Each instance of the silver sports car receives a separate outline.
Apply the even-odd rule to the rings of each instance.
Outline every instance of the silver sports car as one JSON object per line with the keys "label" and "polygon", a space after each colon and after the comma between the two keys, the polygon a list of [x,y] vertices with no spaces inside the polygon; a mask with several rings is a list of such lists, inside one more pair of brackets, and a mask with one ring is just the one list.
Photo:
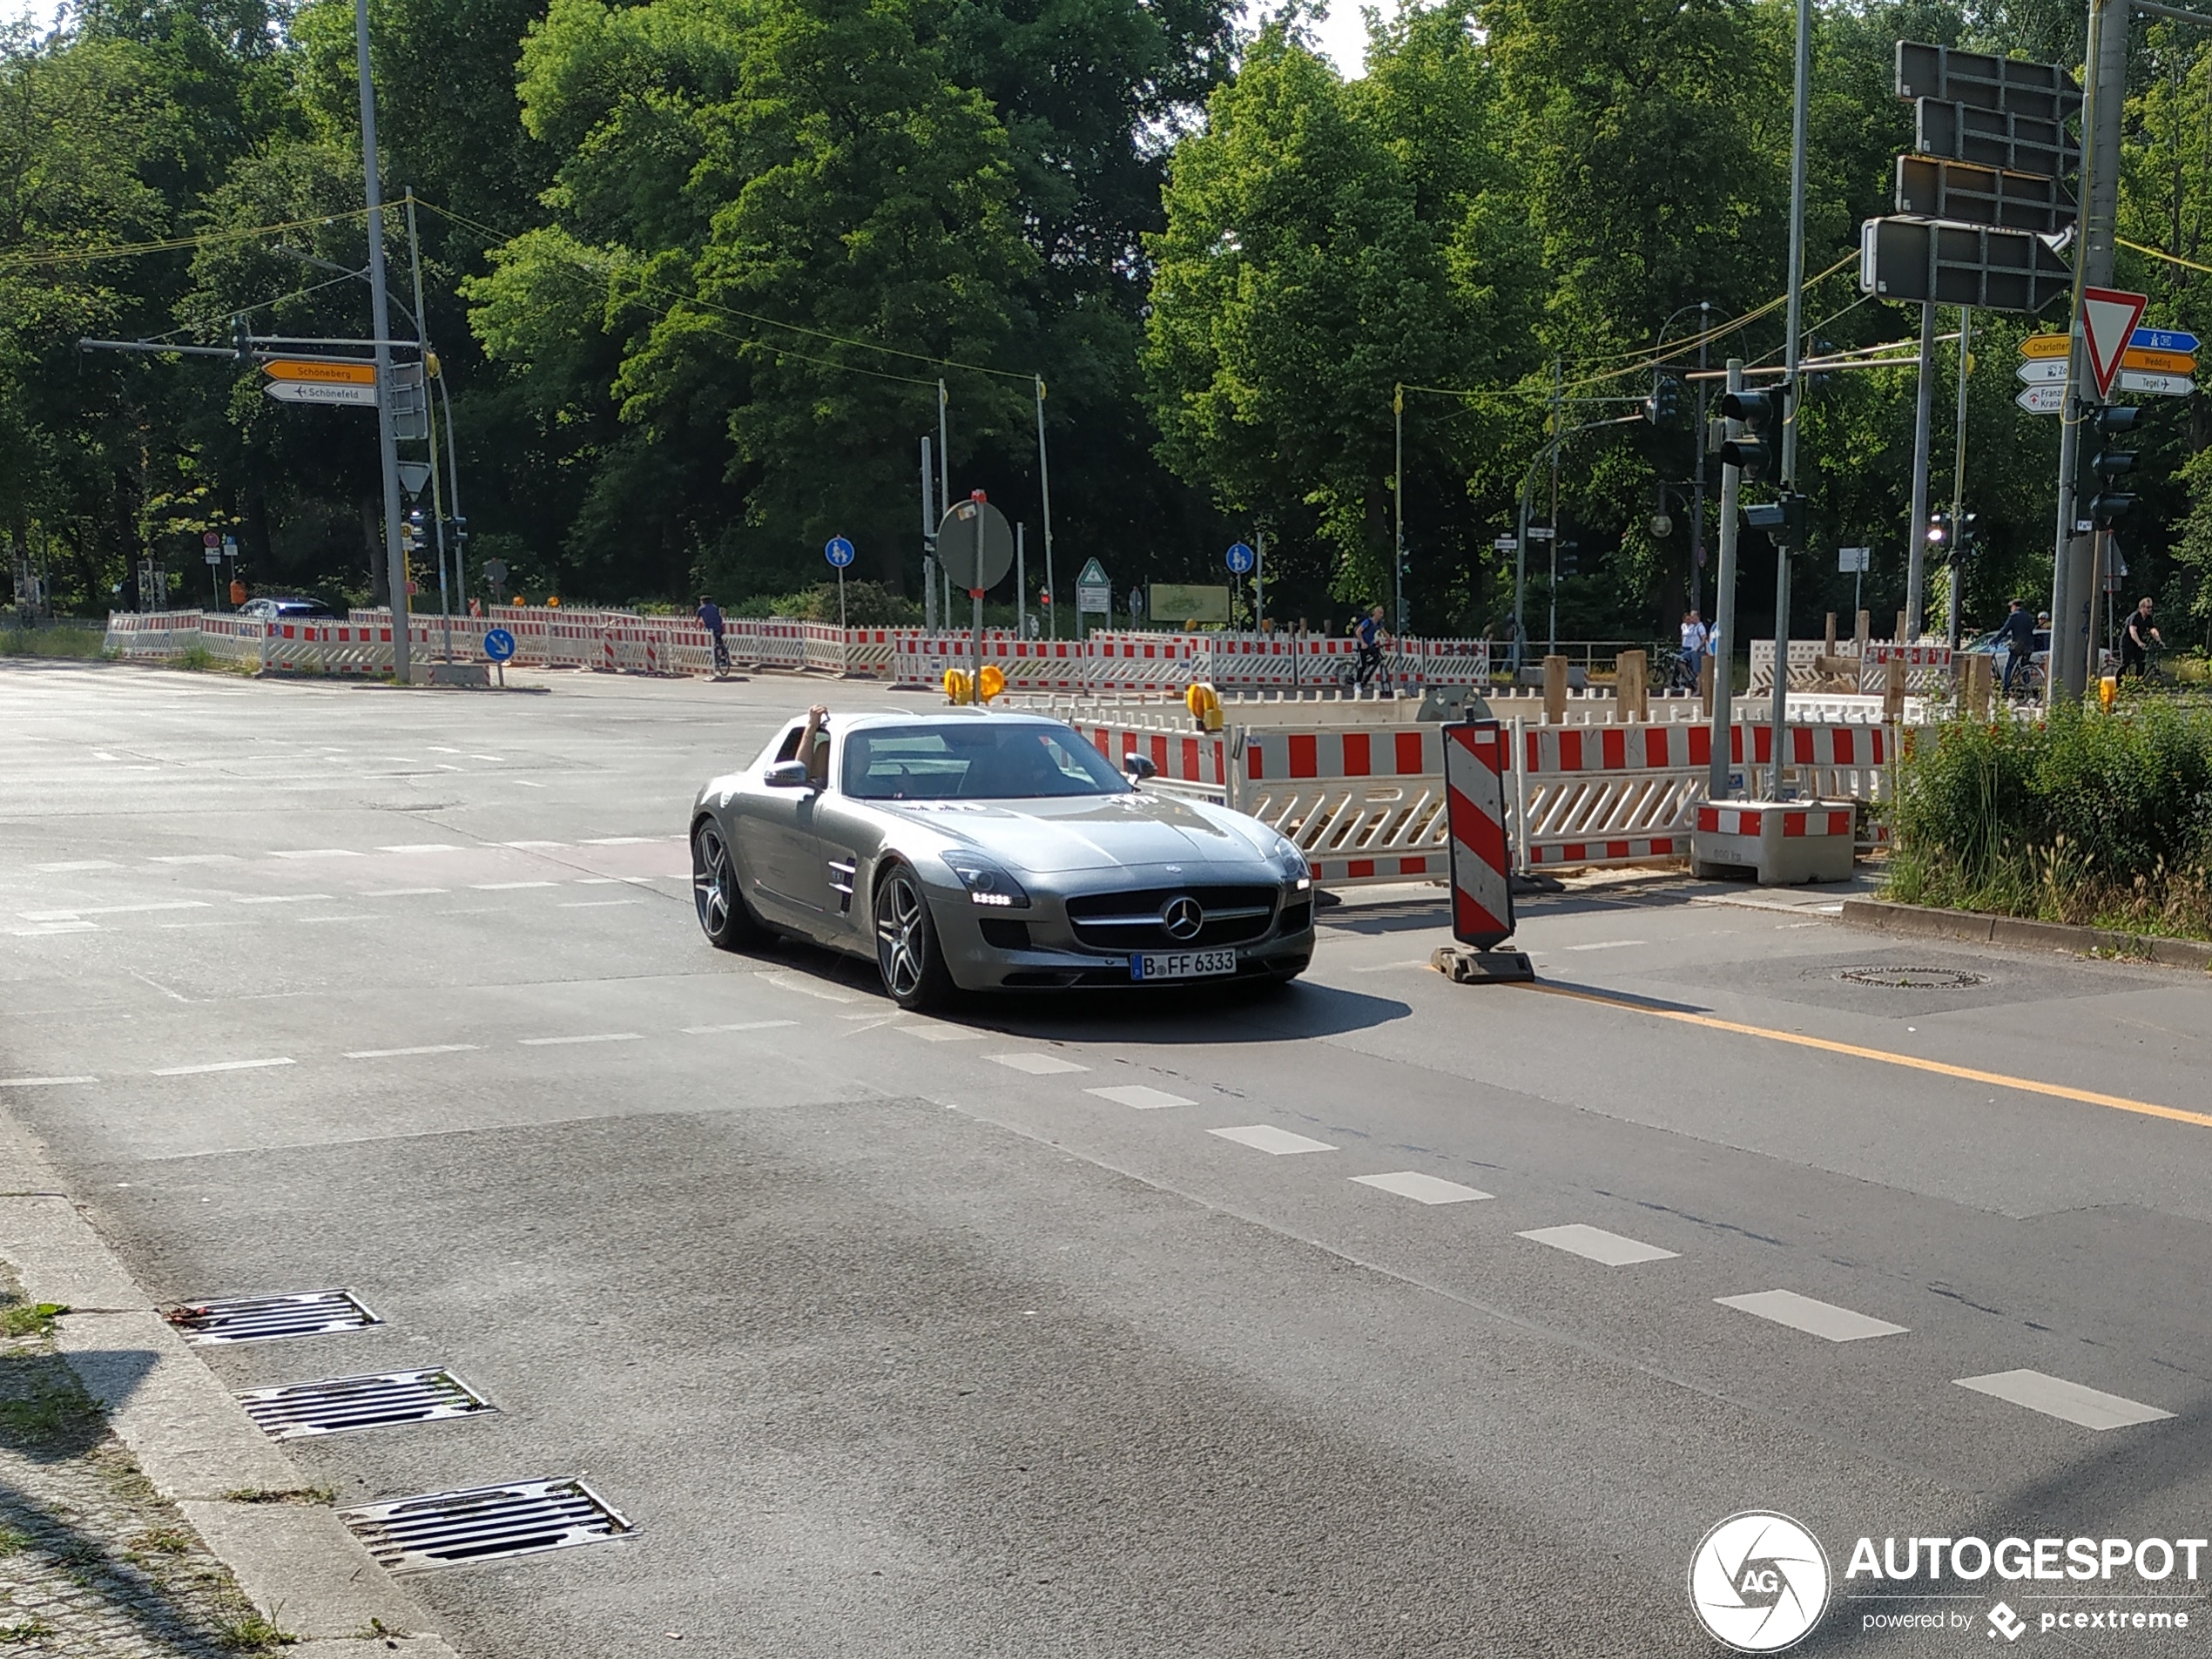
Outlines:
{"label": "silver sports car", "polygon": [[1140,789],[1150,763],[1129,756],[1124,776],[1068,725],[1035,715],[961,709],[831,717],[800,753],[809,723],[792,720],[748,768],[712,780],[698,796],[690,823],[698,915],[710,941],[736,950],[781,932],[875,959],[888,995],[908,1009],[932,1006],[962,990],[1119,986],[1202,979],[1291,980],[1308,967],[1314,942],[1312,873],[1299,849],[1263,823],[1217,806]]}

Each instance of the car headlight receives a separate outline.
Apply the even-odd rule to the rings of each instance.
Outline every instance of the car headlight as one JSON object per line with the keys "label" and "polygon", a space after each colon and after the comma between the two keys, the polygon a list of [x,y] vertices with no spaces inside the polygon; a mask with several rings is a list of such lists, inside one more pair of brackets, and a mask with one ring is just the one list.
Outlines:
{"label": "car headlight", "polygon": [[979,907],[1026,908],[1029,907],[1029,897],[1016,880],[996,862],[974,853],[961,851],[943,854],[943,861],[964,886],[973,904]]}
{"label": "car headlight", "polygon": [[1312,885],[1311,866],[1302,850],[1286,838],[1278,835],[1271,850],[1271,855],[1283,861],[1298,890],[1308,890]]}

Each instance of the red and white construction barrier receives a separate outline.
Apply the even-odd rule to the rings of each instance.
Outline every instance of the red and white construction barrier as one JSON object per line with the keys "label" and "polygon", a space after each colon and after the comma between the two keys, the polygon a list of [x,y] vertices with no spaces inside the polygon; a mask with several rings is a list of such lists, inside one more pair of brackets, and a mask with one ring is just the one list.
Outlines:
{"label": "red and white construction barrier", "polygon": [[1533,979],[1532,966],[1524,954],[1497,949],[1514,934],[1514,925],[1511,891],[1511,863],[1504,785],[1514,759],[1509,734],[1499,722],[1477,720],[1443,727],[1453,937],[1459,945],[1433,953],[1432,964],[1458,981]]}
{"label": "red and white construction barrier", "polygon": [[1749,867],[1763,886],[1849,880],[1854,864],[1857,806],[1850,802],[1727,801],[1697,807],[1691,855],[1693,873],[1701,876],[1721,875]]}

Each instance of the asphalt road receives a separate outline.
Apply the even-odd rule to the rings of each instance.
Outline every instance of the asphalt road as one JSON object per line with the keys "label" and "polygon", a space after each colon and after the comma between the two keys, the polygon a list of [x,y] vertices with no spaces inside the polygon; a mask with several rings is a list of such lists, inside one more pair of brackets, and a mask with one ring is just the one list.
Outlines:
{"label": "asphalt road", "polygon": [[[793,946],[757,960],[712,952],[691,918],[683,813],[701,779],[745,761],[800,701],[881,706],[893,693],[765,679],[714,686],[548,676],[544,695],[423,693],[15,661],[0,664],[0,1108],[32,1126],[157,1300],[353,1286],[386,1323],[361,1332],[204,1352],[235,1388],[442,1363],[496,1402],[497,1413],[294,1443],[299,1460],[351,1503],[511,1479],[581,1474],[639,1525],[626,1539],[411,1579],[470,1656],[1147,1656],[1709,1655],[1684,1577],[1706,1529],[1749,1507],[1792,1514],[1824,1541],[1843,1599],[1900,1588],[1840,1578],[1860,1535],[2197,1536],[2210,1531],[2212,1125],[2132,1108],[2211,1115],[2212,986],[2178,972],[1889,941],[1686,881],[1629,883],[1527,902],[1521,920],[1545,988],[1453,986],[1423,966],[1445,934],[1441,907],[1405,894],[1329,911],[1312,974],[1280,995],[976,1005],[944,1022],[898,1015],[864,968]],[[2001,1590],[2030,1619],[2097,1585],[1990,1583],[1955,1603],[1838,1601],[1804,1652],[1990,1652],[1983,1615]],[[2182,1635],[2029,1633],[2063,1652],[2194,1652],[2210,1608]],[[1971,1629],[1867,1632],[1866,1609],[1959,1606]]]}

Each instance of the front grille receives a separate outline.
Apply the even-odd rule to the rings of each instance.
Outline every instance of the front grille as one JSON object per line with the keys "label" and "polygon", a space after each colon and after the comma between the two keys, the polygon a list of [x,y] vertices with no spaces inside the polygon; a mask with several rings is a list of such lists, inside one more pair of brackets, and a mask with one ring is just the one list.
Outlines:
{"label": "front grille", "polygon": [[164,1310],[164,1317],[184,1332],[185,1342],[196,1345],[219,1345],[322,1334],[370,1327],[382,1323],[350,1290],[336,1289],[314,1292],[222,1299]]}
{"label": "front grille", "polygon": [[250,1419],[277,1440],[317,1436],[371,1427],[436,1420],[492,1411],[496,1408],[449,1371],[439,1368],[322,1380],[246,1391],[238,1395]]}
{"label": "front grille", "polygon": [[402,1571],[511,1556],[619,1538],[637,1529],[580,1480],[528,1480],[429,1494],[338,1511],[340,1518],[388,1570]]}
{"label": "front grille", "polygon": [[[1127,952],[1216,948],[1263,938],[1273,918],[1278,891],[1271,886],[1240,885],[1174,887],[1080,896],[1065,901],[1071,930],[1078,942],[1093,948]],[[1159,914],[1170,900],[1186,896],[1197,901],[1206,917],[1196,938],[1176,939],[1162,925]]]}
{"label": "front grille", "polygon": [[984,942],[995,948],[1010,950],[1023,950],[1028,948],[1030,942],[1028,927],[1024,921],[990,918],[980,920],[980,927]]}

